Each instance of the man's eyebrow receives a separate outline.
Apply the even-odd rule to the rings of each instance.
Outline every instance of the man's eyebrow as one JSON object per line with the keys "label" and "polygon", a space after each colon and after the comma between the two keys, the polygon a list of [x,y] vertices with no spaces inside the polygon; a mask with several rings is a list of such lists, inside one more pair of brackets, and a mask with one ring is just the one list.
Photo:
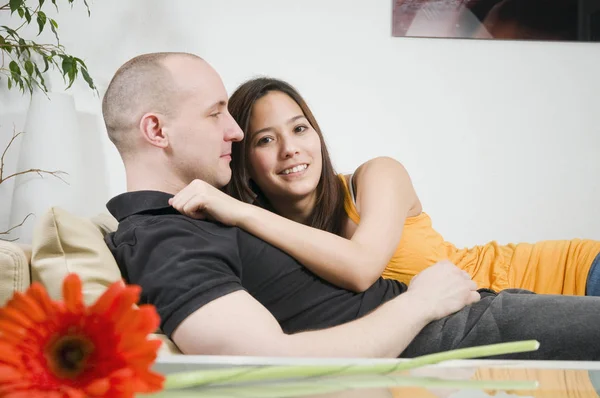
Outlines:
{"label": "man's eyebrow", "polygon": [[227,101],[223,100],[221,100],[214,103],[206,109],[209,111],[211,111],[217,109],[222,108],[227,106]]}
{"label": "man's eyebrow", "polygon": [[[298,115],[291,118],[286,122],[286,124],[290,124],[293,123],[299,119],[305,118],[305,115],[301,114],[302,115]],[[272,127],[268,127],[264,128],[255,132],[251,133],[251,136],[254,136],[261,133],[269,131],[273,129]]]}

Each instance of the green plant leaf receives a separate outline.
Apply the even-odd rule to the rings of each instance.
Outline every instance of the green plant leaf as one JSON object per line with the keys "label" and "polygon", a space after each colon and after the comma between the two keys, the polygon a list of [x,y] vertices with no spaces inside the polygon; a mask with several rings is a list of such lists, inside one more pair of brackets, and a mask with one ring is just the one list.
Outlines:
{"label": "green plant leaf", "polygon": [[67,56],[64,56],[62,63],[61,68],[63,72],[63,76],[64,76],[68,74],[73,70],[74,66],[74,62],[72,58]]}
{"label": "green plant leaf", "polygon": [[24,87],[23,81],[19,75],[16,79],[16,83],[17,82],[21,92],[24,93],[25,90]]}
{"label": "green plant leaf", "polygon": [[49,70],[49,65],[48,58],[50,57],[44,56],[43,55],[43,60],[45,65],[44,70],[41,72],[43,73],[47,72],[48,68]]}
{"label": "green plant leaf", "polygon": [[[27,90],[32,91],[36,87],[47,92],[44,75],[51,70],[57,70],[61,73],[65,83],[70,88],[78,78],[82,78],[92,90],[97,90],[84,61],[66,52],[59,39],[59,24],[44,11],[42,11],[42,6],[51,7],[45,4],[47,0],[5,0],[5,10],[11,9],[11,14],[16,11],[22,20],[16,23],[17,28],[0,25],[0,51],[7,54],[5,67],[9,89],[14,89],[18,87],[23,91]],[[40,43],[30,40],[24,40],[20,35],[20,28],[32,23],[35,18],[37,34],[41,38],[41,34],[49,25],[58,43]],[[72,9],[77,2],[83,2],[90,17],[90,0],[67,0],[60,4],[70,4]],[[58,13],[59,9],[58,0],[50,0]],[[41,57],[39,62],[37,56]]]}
{"label": "green plant leaf", "polygon": [[34,72],[34,65],[30,60],[26,60],[24,66],[25,69],[28,75],[31,76]]}
{"label": "green plant leaf", "polygon": [[22,6],[24,2],[24,0],[10,0],[9,3],[11,14]]}
{"label": "green plant leaf", "polygon": [[3,28],[14,40],[18,40],[19,38],[19,37],[16,31],[6,26],[0,26],[0,28]]}
{"label": "green plant leaf", "polygon": [[27,52],[27,56],[30,57],[31,57],[31,53],[30,52],[29,47],[26,42],[23,38],[20,38],[19,41],[19,46],[22,46],[18,49],[21,51],[18,51],[22,54],[25,52]]}
{"label": "green plant leaf", "polygon": [[23,78],[24,84],[27,88],[30,93],[34,92],[33,91],[33,87],[30,78],[25,77]]}
{"label": "green plant leaf", "polygon": [[38,37],[42,32],[43,30],[47,20],[46,14],[44,12],[40,11],[39,10],[37,17],[37,21],[39,28]]}
{"label": "green plant leaf", "polygon": [[45,84],[45,79],[44,81],[43,75],[38,68],[37,64],[34,64],[35,74],[37,75],[38,79],[39,82],[44,91],[47,92],[48,90]]}
{"label": "green plant leaf", "polygon": [[80,70],[84,79],[88,84],[89,87],[94,90],[96,89],[95,85],[93,81],[86,68],[82,66]]}
{"label": "green plant leaf", "polygon": [[50,23],[52,32],[53,32],[56,38],[57,42],[59,42],[59,39],[57,31],[58,27],[58,26],[57,22],[53,19],[50,19]]}
{"label": "green plant leaf", "polygon": [[15,78],[15,75],[19,76],[21,75],[21,71],[19,66],[18,65],[15,61],[11,61],[9,64],[9,71],[10,69],[12,76],[13,74],[13,78]]}
{"label": "green plant leaf", "polygon": [[73,84],[77,74],[77,70],[75,65],[68,73],[69,83],[66,89],[69,89],[72,85]]}

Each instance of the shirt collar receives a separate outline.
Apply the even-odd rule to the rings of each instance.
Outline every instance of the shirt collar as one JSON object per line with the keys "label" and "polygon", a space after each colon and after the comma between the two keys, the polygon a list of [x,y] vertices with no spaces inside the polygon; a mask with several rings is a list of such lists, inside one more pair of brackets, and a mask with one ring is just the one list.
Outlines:
{"label": "shirt collar", "polygon": [[179,214],[178,211],[168,204],[168,200],[174,196],[174,195],[158,191],[134,191],[120,194],[114,197],[108,201],[106,206],[109,212],[120,222],[131,215],[143,213],[159,211],[167,213]]}

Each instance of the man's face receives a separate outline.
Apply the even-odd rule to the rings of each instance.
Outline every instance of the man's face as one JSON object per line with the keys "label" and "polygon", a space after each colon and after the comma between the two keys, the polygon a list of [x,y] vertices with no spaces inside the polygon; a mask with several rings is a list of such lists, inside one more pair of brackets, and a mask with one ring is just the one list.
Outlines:
{"label": "man's face", "polygon": [[170,62],[169,69],[173,72],[175,83],[180,89],[181,95],[173,109],[172,115],[167,118],[164,129],[169,138],[168,155],[174,168],[184,185],[195,179],[201,179],[218,188],[225,186],[231,178],[231,171],[230,167],[232,142],[243,139],[243,133],[227,109],[227,93],[220,77],[210,65],[202,60],[184,58]]}

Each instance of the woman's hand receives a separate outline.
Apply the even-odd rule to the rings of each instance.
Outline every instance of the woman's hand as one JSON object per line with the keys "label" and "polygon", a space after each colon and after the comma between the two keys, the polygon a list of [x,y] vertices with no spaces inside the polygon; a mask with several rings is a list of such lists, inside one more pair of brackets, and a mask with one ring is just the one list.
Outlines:
{"label": "woman's hand", "polygon": [[169,200],[169,204],[181,213],[195,219],[212,219],[227,225],[236,226],[245,215],[249,205],[237,200],[204,181],[196,179],[189,184]]}

